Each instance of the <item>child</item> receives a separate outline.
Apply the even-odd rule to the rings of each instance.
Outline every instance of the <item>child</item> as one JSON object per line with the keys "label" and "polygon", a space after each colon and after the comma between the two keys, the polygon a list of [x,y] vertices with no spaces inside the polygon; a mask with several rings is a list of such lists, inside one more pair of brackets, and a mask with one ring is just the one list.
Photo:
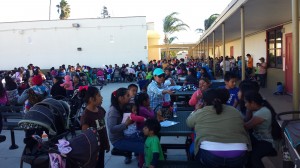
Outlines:
{"label": "child", "polygon": [[130,102],[128,103],[134,103],[134,97],[135,97],[137,93],[138,87],[136,84],[130,84],[128,87],[130,98]]}
{"label": "child", "polygon": [[[135,103],[137,106],[137,113],[138,115],[143,117],[147,119],[155,119],[155,114],[153,110],[153,109],[150,108],[150,100],[148,94],[146,92],[142,92],[138,94],[137,95],[135,98]],[[142,130],[144,125],[144,123],[137,123],[137,128],[140,130]]]}
{"label": "child", "polygon": [[282,83],[281,82],[277,82],[277,91],[273,93],[275,94],[273,95],[283,95],[284,88]]}
{"label": "child", "polygon": [[230,72],[226,72],[225,77],[224,75],[225,86],[220,88],[224,88],[228,90],[230,94],[230,96],[226,104],[234,107],[237,107],[238,103],[238,94],[239,90],[236,86],[236,82],[237,78],[235,74]]}
{"label": "child", "polygon": [[124,136],[128,138],[133,138],[140,137],[139,135],[140,131],[138,130],[137,129],[136,123],[144,123],[146,120],[146,118],[137,115],[137,106],[135,104],[131,104],[131,103],[126,106],[127,110],[125,111],[129,111],[131,112],[130,115],[127,115],[129,113],[124,113],[123,118],[122,124],[123,122],[124,124],[128,117],[129,116],[132,121],[134,121],[134,123],[129,125],[124,131]]}
{"label": "child", "polygon": [[70,76],[68,75],[67,75],[63,78],[65,79],[64,83],[60,84],[60,86],[65,88],[66,89],[66,93],[68,97],[71,97],[73,93],[73,84]]}
{"label": "child", "polygon": [[98,160],[96,168],[104,168],[104,154],[105,156],[104,150],[107,154],[110,150],[110,147],[108,139],[107,132],[105,126],[105,114],[106,112],[102,106],[101,108],[101,106],[103,99],[99,91],[96,87],[87,87],[81,91],[84,96],[84,101],[87,105],[83,115],[81,117],[81,122],[82,130],[85,130],[90,127],[93,127],[97,129],[99,135],[100,145]]}
{"label": "child", "polygon": [[158,136],[157,136],[161,128],[160,124],[157,120],[153,119],[150,119],[146,121],[143,130],[144,135],[148,137],[147,138],[145,142],[145,147],[144,151],[145,155],[145,166],[148,168],[153,168],[157,166],[158,159],[159,160],[164,160],[163,152],[162,150]]}

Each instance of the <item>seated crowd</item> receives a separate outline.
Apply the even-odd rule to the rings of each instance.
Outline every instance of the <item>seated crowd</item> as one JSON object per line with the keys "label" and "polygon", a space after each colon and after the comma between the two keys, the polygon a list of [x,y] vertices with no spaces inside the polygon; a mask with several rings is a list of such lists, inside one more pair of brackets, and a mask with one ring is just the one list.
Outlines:
{"label": "seated crowd", "polygon": [[[141,60],[136,66],[133,61],[131,66],[123,64],[121,68],[116,64],[114,68],[110,65],[103,68],[91,68],[87,66],[71,66],[67,68],[63,65],[56,71],[53,67],[45,76],[39,68],[28,64],[28,69],[20,68],[5,75],[3,82],[0,82],[0,106],[6,105],[23,104],[25,112],[37,102],[51,96],[58,99],[72,97],[74,90],[84,85],[91,85],[81,90],[86,107],[80,121],[82,130],[86,130],[89,127],[95,127],[99,133],[99,137],[101,142],[97,167],[104,167],[104,160],[105,152],[111,151],[110,142],[115,149],[129,152],[125,159],[126,164],[131,163],[132,151],[138,156],[139,167],[157,167],[158,160],[164,160],[164,153],[161,147],[159,132],[161,128],[159,122],[161,114],[157,107],[167,104],[172,106],[173,101],[172,97],[174,93],[171,88],[178,82],[183,81],[183,85],[194,85],[198,88],[187,103],[196,108],[186,120],[186,124],[194,129],[193,144],[194,142],[193,158],[205,167],[234,167],[238,168],[247,167],[264,167],[261,158],[276,153],[274,142],[279,138],[273,128],[276,123],[274,109],[259,93],[259,86],[257,82],[247,80],[243,81],[236,88],[237,74],[233,72],[226,72],[224,78],[225,86],[218,88],[210,88],[214,76],[211,71],[212,65],[206,64],[204,60],[192,59],[188,62],[173,60],[151,61],[146,66]],[[111,93],[111,105],[107,113],[101,105],[103,100],[98,88],[90,86],[100,80],[107,82],[132,81],[136,80],[137,84],[131,84],[127,87],[119,88]],[[138,94],[138,85],[141,90]]]}

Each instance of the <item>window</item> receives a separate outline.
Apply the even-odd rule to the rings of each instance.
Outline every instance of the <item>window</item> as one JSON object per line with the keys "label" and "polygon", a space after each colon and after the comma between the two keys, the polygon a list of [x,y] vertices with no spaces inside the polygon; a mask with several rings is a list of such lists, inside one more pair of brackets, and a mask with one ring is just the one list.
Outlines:
{"label": "window", "polygon": [[267,59],[268,67],[275,68],[280,68],[284,67],[281,65],[283,64],[282,59],[282,27],[278,27],[274,29],[272,29],[267,31]]}

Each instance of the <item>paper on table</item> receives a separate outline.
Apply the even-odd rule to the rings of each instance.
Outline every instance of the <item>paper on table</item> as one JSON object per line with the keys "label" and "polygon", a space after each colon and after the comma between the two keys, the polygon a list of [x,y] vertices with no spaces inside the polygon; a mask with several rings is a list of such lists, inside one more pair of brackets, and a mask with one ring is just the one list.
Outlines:
{"label": "paper on table", "polygon": [[175,125],[179,123],[179,122],[172,121],[166,120],[160,123],[161,127],[167,127]]}

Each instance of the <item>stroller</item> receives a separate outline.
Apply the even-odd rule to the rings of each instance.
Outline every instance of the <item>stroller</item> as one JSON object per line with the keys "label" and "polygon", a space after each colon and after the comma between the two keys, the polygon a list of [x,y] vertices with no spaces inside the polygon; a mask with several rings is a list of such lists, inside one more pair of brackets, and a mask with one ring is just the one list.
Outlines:
{"label": "stroller", "polygon": [[291,111],[289,112],[284,112],[277,114],[277,120],[282,121],[281,128],[284,133],[283,144],[283,166],[284,168],[289,167],[295,167],[295,168],[300,166],[300,119],[283,119],[283,117],[288,117],[292,115],[299,115],[300,111]]}
{"label": "stroller", "polygon": [[[39,168],[45,168],[52,167],[54,163],[58,164],[57,161],[62,161],[64,167],[71,168],[83,167],[86,168],[95,167],[97,160],[97,156],[100,143],[97,132],[91,128],[77,136],[69,140],[68,137],[69,107],[67,103],[63,101],[48,98],[36,104],[25,114],[24,118],[19,123],[19,127],[24,129],[26,132],[26,136],[24,139],[25,147],[21,159],[20,167],[23,168],[23,162],[30,164],[32,168],[38,167]],[[70,150],[66,153],[62,152],[57,145],[62,138],[65,138],[69,142],[68,146]],[[49,140],[44,142],[42,140],[38,135],[41,135],[45,131],[49,136]],[[54,160],[52,158],[53,154],[59,158]]]}
{"label": "stroller", "polygon": [[72,97],[68,101],[68,102],[70,106],[70,119],[69,117],[70,124],[70,128],[71,132],[74,132],[76,130],[80,130],[80,118],[82,115],[84,111],[86,106],[83,100],[83,98],[80,92],[81,88],[86,86],[80,86],[78,90],[77,88],[74,92]]}

